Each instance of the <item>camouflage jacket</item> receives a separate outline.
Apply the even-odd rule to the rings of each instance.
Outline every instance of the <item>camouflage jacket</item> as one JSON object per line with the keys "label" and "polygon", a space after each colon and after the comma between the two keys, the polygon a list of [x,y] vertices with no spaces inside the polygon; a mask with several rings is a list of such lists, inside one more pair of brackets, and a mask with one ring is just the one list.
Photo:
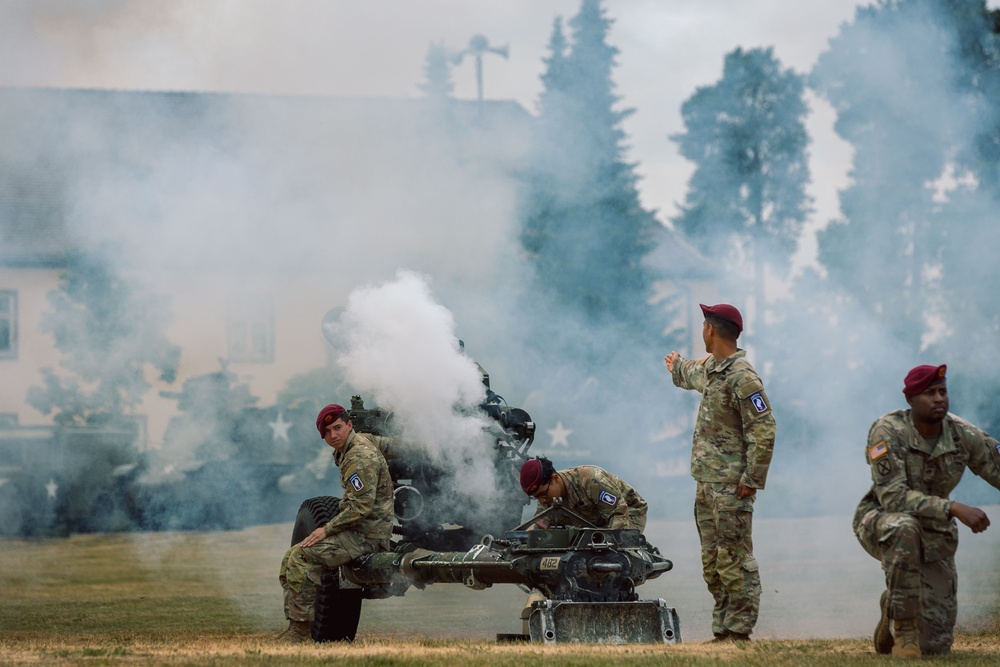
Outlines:
{"label": "camouflage jacket", "polygon": [[909,410],[898,410],[885,415],[875,422],[869,432],[865,456],[870,468],[873,484],[858,506],[855,516],[855,526],[869,512],[896,512],[909,514],[917,518],[923,528],[924,536],[923,544],[925,561],[934,561],[954,555],[958,544],[957,523],[950,515],[952,501],[948,498],[967,468],[1000,490],[1000,445],[998,441],[960,417],[949,413],[944,421],[944,427],[937,442],[931,445],[921,437],[911,419]]}
{"label": "camouflage jacket", "polygon": [[776,433],[776,426],[772,410],[759,377],[746,359],[744,350],[740,350],[720,362],[712,356],[700,361],[680,359],[673,365],[672,380],[676,386],[703,393],[694,430],[691,463],[692,478],[702,482],[742,484],[757,489],[763,489],[771,460]]}
{"label": "camouflage jacket", "polygon": [[[632,528],[642,528],[634,523],[636,516],[644,519],[647,511],[647,502],[625,481],[597,466],[585,465],[558,471],[560,478],[565,482],[566,492],[562,505],[598,527],[615,529]],[[539,503],[536,516],[549,508]],[[548,523],[543,519],[537,524],[543,528],[548,528]]]}
{"label": "camouflage jacket", "polygon": [[340,469],[343,492],[338,512],[326,525],[327,536],[348,530],[370,539],[390,539],[394,513],[393,488],[387,463],[378,448],[364,435],[352,431],[342,449],[333,453],[334,461]]}

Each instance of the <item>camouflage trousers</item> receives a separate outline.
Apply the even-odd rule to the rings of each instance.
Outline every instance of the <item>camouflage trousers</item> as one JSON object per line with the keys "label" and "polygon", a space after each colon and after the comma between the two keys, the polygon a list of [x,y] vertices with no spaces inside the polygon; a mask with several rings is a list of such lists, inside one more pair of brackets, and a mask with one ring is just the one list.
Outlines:
{"label": "camouflage trousers", "polygon": [[894,619],[919,619],[918,626],[922,651],[927,654],[949,653],[951,649],[957,613],[957,572],[953,556],[930,562],[923,561],[923,529],[917,519],[907,514],[871,510],[854,520],[854,531],[862,547],[872,556],[881,562],[889,595],[889,616]]}
{"label": "camouflage trousers", "polygon": [[294,621],[312,621],[314,617],[314,607],[317,588],[320,584],[323,571],[334,570],[356,558],[366,553],[389,550],[389,540],[372,540],[348,531],[343,531],[324,539],[310,547],[293,546],[284,554],[279,573],[279,580],[284,591],[284,609],[286,618]]}
{"label": "camouflage trousers", "polygon": [[742,500],[736,498],[737,484],[697,482],[694,511],[702,552],[703,577],[715,602],[713,613],[713,633],[719,635],[727,633],[751,634],[758,617],[761,586],[757,563],[753,555],[752,540],[752,524],[753,496]]}

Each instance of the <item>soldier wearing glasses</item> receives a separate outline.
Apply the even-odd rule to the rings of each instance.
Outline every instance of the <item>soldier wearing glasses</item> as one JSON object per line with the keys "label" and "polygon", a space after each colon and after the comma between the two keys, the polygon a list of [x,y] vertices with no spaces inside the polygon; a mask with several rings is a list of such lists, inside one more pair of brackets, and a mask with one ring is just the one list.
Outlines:
{"label": "soldier wearing glasses", "polygon": [[[524,462],[520,471],[520,484],[525,493],[539,501],[536,516],[548,509],[556,498],[561,498],[563,507],[579,515],[597,527],[615,529],[633,529],[644,530],[646,522],[647,503],[627,482],[597,466],[585,465],[555,471],[552,462],[544,457],[538,457]],[[543,516],[531,526],[544,529],[549,527],[549,520]]]}

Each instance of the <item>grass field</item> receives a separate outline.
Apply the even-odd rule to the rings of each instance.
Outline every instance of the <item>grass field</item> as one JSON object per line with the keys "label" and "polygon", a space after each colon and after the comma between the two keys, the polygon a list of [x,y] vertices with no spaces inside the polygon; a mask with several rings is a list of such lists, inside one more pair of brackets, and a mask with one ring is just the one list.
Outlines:
{"label": "grass field", "polygon": [[[688,522],[653,522],[646,533],[674,562],[674,569],[639,589],[643,598],[664,598],[679,611],[683,643],[673,645],[593,646],[545,646],[495,643],[495,633],[519,633],[523,592],[510,585],[476,592],[457,585],[438,585],[397,598],[365,602],[357,643],[346,645],[283,646],[270,640],[284,625],[276,570],[290,535],[290,523],[222,533],[156,533],[78,536],[51,540],[0,540],[0,665],[280,665],[289,664],[414,665],[775,665],[872,665],[885,659],[872,653],[869,636],[877,616],[877,597],[882,584],[879,565],[860,550],[842,519],[760,521],[754,531],[765,589],[754,643],[743,646],[707,644],[711,601],[700,578],[696,535]],[[1000,665],[1000,530],[996,527],[977,537],[964,530],[959,555],[959,636],[951,656],[924,660],[922,664]],[[992,517],[1000,517],[1000,507],[986,508]]]}

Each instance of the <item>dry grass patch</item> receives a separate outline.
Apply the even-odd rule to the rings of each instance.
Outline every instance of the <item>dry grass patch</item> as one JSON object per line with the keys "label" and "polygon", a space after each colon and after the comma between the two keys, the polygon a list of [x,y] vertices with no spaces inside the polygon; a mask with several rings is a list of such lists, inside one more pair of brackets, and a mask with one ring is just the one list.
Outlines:
{"label": "dry grass patch", "polygon": [[[633,646],[499,644],[490,640],[495,632],[510,632],[523,598],[515,586],[478,591],[444,585],[365,605],[357,643],[297,646],[276,644],[271,639],[283,626],[277,567],[290,535],[289,524],[222,533],[165,533],[79,536],[50,540],[0,540],[0,665],[189,665],[223,667],[242,665],[398,665],[402,666],[473,665],[512,667],[559,665],[581,666],[724,665],[816,667],[889,664],[873,653],[867,636],[854,639],[776,639],[762,629],[761,640],[745,645],[715,645],[698,642],[699,614],[682,589],[687,585],[704,597],[703,583],[680,571],[665,583],[681,611],[683,644]],[[958,637],[952,656],[921,661],[922,665],[969,665],[975,667],[1000,664],[1000,625],[995,616]],[[982,604],[990,604],[992,588],[984,586]],[[778,618],[782,628],[793,626],[791,616]],[[870,605],[860,605],[870,615]]]}

